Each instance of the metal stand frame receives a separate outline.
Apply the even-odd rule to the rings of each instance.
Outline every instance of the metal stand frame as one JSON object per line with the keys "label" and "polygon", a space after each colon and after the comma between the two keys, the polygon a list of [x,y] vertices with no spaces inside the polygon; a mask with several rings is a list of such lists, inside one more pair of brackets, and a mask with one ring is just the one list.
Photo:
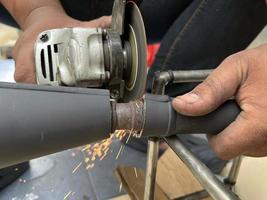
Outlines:
{"label": "metal stand frame", "polygon": [[227,185],[233,190],[237,180],[241,165],[242,161],[242,157],[241,156],[236,158],[235,158],[232,163],[232,165],[227,178],[224,179],[224,183]]}
{"label": "metal stand frame", "polygon": [[[165,141],[190,170],[197,179],[209,194],[216,200],[234,200],[239,199],[237,195],[228,188],[199,160],[182,144],[177,137],[171,137],[167,138],[164,138]],[[169,84],[183,83],[194,82],[201,82],[207,78],[213,70],[193,70],[191,71],[178,71],[156,72],[153,82],[153,86],[152,91],[153,94],[160,94],[160,95],[165,93],[165,87]],[[159,138],[149,138],[148,145],[147,165],[146,174],[146,178],[144,196],[144,200],[154,200],[156,177],[157,164],[159,149]],[[231,186],[231,187],[235,185],[241,163],[241,158],[236,158],[233,162],[231,169],[228,176],[224,181],[224,183]]]}

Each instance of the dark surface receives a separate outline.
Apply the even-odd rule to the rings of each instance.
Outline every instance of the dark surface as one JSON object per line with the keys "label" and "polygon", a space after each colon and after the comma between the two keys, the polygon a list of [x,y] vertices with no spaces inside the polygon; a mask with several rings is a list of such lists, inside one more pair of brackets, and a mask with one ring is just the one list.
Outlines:
{"label": "dark surface", "polygon": [[[104,161],[96,161],[93,169],[86,170],[84,161],[86,154],[79,148],[48,156],[31,161],[31,168],[20,178],[5,189],[0,192],[0,199],[7,200],[61,200],[71,191],[76,193],[67,200],[106,200],[121,195],[123,191],[120,192],[120,185],[114,175],[114,171],[118,165],[130,166],[145,169],[146,163],[146,143],[142,147],[144,152],[134,149],[126,145],[118,160],[116,160],[117,155],[122,144],[120,141],[115,141],[110,148],[110,152]],[[207,148],[207,141],[191,136],[186,135],[184,136],[180,136],[183,142],[187,142],[186,146],[190,148],[200,159],[205,161],[212,170],[217,172],[221,170],[226,163],[226,161],[222,162]],[[72,175],[73,171],[80,162],[83,162],[82,166]],[[135,148],[138,146],[134,145]]]}
{"label": "dark surface", "polygon": [[[84,163],[73,175],[72,172],[77,165],[85,160],[85,154],[81,152],[79,148],[41,158],[31,161],[31,168],[22,177],[0,192],[0,199],[7,200],[62,200],[69,191],[75,192],[75,194],[70,196],[69,200],[104,200],[112,198],[122,194],[120,191],[120,185],[114,175],[114,171],[118,165],[134,166],[145,169],[146,160],[146,154],[135,150],[129,147],[125,147],[124,151],[120,155],[117,161],[116,157],[122,144],[121,142],[117,141],[110,146],[111,151],[103,161],[96,161],[94,169],[86,170]],[[28,197],[34,197],[31,199]]]}
{"label": "dark surface", "polygon": [[6,187],[18,178],[26,171],[29,169],[29,162],[26,162],[13,166],[2,169],[0,169],[0,191]]}

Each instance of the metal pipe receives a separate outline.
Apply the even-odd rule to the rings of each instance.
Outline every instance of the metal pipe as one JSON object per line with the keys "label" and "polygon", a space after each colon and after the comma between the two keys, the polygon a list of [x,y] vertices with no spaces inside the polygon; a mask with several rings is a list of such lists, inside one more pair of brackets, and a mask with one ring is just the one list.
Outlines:
{"label": "metal pipe", "polygon": [[114,103],[112,107],[113,107],[113,131],[118,130],[128,130],[138,132],[142,131],[144,124],[145,118],[144,120],[145,115],[144,108],[145,110],[144,101],[140,100],[136,101],[127,103]]}
{"label": "metal pipe", "polygon": [[201,82],[207,78],[212,72],[214,70],[188,70],[186,71],[173,71],[172,73],[173,79],[172,83],[176,84],[177,83],[188,83],[197,82]]}
{"label": "metal pipe", "polygon": [[173,72],[171,71],[166,71],[160,72],[162,71],[158,71],[154,73],[154,76],[152,86],[152,94],[156,94],[163,95],[165,92],[165,88],[169,83],[173,81]]}
{"label": "metal pipe", "polygon": [[232,163],[232,165],[227,178],[224,180],[225,184],[227,184],[231,186],[234,186],[236,183],[240,169],[242,161],[242,156],[235,158]]}
{"label": "metal pipe", "polygon": [[147,163],[146,174],[145,185],[144,196],[144,200],[154,200],[155,190],[156,177],[157,165],[159,149],[159,139],[157,138],[149,138],[148,143],[148,150]]}
{"label": "metal pipe", "polygon": [[200,183],[215,200],[238,200],[239,198],[238,196],[224,186],[207,167],[192,154],[177,138],[176,136],[171,136],[173,137],[165,138],[165,140],[171,148],[191,171],[195,177]]}

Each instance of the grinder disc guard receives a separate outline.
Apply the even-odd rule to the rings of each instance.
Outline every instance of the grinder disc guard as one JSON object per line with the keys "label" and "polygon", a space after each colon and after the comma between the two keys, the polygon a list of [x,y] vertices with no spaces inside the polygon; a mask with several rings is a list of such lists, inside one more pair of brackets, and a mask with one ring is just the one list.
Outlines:
{"label": "grinder disc guard", "polygon": [[126,44],[128,42],[130,46],[130,54],[128,61],[130,63],[126,69],[124,74],[125,80],[125,88],[123,100],[124,102],[128,102],[134,100],[142,98],[145,91],[147,75],[147,43],[144,24],[140,11],[137,5],[134,2],[130,1],[126,3],[125,16],[125,23],[124,27],[125,29],[123,37],[122,35],[124,41],[128,41],[124,43]]}

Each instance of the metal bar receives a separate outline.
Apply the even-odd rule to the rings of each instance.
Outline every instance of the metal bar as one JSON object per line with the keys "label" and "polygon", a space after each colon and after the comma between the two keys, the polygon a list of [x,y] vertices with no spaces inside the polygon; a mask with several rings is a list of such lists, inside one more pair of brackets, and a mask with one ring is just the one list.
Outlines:
{"label": "metal bar", "polygon": [[240,157],[242,156],[238,157],[234,159],[230,170],[227,178],[224,180],[225,184],[227,184],[231,186],[234,186],[236,183],[242,161],[242,157]]}
{"label": "metal bar", "polygon": [[172,83],[182,83],[197,82],[201,82],[207,78],[211,73],[214,70],[192,70],[188,71],[174,71],[172,72],[173,76],[173,80]]}
{"label": "metal bar", "polygon": [[207,167],[192,154],[177,138],[176,136],[173,136],[165,139],[166,142],[179,157],[190,170],[196,178],[200,183],[215,200],[238,200],[239,198],[238,196],[224,186]]}
{"label": "metal bar", "polygon": [[155,191],[156,173],[157,169],[157,165],[159,149],[159,139],[157,138],[149,138],[148,143],[148,154],[147,159],[146,178],[145,183],[144,200],[154,200]]}

